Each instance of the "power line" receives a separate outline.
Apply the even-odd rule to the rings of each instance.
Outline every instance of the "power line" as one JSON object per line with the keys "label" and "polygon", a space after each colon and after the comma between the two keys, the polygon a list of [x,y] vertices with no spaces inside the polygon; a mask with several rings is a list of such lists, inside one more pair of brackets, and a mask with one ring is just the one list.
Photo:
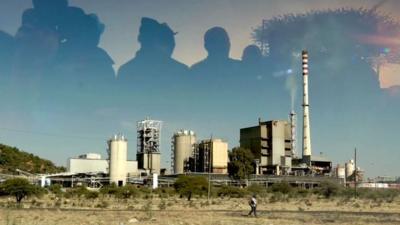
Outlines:
{"label": "power line", "polygon": [[0,129],[1,131],[17,133],[22,133],[26,134],[43,136],[54,137],[69,138],[74,139],[78,138],[78,139],[97,140],[104,140],[104,138],[98,137],[81,136],[66,134],[62,134],[43,132],[39,131],[25,130],[14,129],[10,128],[0,127]]}

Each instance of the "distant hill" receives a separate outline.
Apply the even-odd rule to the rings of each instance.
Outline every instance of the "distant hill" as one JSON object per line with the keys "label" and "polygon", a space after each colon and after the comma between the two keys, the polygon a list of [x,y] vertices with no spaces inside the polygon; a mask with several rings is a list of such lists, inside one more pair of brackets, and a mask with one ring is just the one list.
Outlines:
{"label": "distant hill", "polygon": [[11,147],[6,145],[0,144],[0,173],[9,174],[13,174],[17,173],[15,169],[19,169],[33,174],[40,173],[53,173],[66,171],[64,167],[57,167],[54,163],[49,160],[43,159],[30,153],[25,152],[18,149],[19,148]]}

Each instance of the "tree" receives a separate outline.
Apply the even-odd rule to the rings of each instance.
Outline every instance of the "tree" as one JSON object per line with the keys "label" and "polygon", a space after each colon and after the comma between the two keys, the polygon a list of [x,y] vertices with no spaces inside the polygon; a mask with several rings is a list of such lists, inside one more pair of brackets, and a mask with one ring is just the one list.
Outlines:
{"label": "tree", "polygon": [[191,196],[194,195],[199,195],[201,196],[207,193],[208,187],[208,182],[206,178],[205,177],[195,176],[186,176],[183,175],[179,176],[174,185],[175,188],[178,193],[182,196],[187,196],[188,200],[190,200]]}
{"label": "tree", "polygon": [[248,177],[250,175],[254,173],[254,156],[251,151],[251,150],[239,147],[237,147],[233,149],[232,150],[229,154],[230,163],[228,165],[228,172],[230,176],[235,178],[238,179],[244,179]]}
{"label": "tree", "polygon": [[1,185],[0,189],[1,188],[3,192],[9,195],[14,195],[18,204],[22,201],[23,198],[33,195],[36,195],[41,193],[40,188],[39,188],[32,184],[27,180],[23,178],[14,178],[12,179],[7,180]]}

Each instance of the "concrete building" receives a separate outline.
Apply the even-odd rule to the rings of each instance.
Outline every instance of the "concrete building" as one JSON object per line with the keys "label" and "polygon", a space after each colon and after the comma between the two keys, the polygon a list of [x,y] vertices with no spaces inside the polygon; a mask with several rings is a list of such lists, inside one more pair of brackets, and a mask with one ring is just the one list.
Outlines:
{"label": "concrete building", "polygon": [[210,139],[206,140],[203,140],[196,144],[194,153],[190,160],[190,171],[194,172],[207,173],[209,172],[214,173],[223,174],[227,174],[228,170],[227,171],[228,165],[228,143],[223,141],[220,139]]}
{"label": "concrete building", "polygon": [[122,135],[116,135],[108,141],[108,147],[107,151],[109,156],[109,165],[110,163],[109,169],[110,183],[114,183],[118,186],[123,186],[126,184],[127,172],[127,139]]}
{"label": "concrete building", "polygon": [[290,172],[293,153],[292,148],[293,144],[292,143],[291,125],[288,121],[280,120],[275,120],[263,122],[260,119],[258,126],[244,128],[240,129],[240,147],[250,149],[258,161],[258,166],[257,171],[262,174],[281,174]]}
{"label": "concrete building", "polygon": [[90,153],[82,155],[81,155],[77,157],[71,158],[68,159],[67,166],[67,171],[71,173],[101,173],[108,174],[109,169],[108,160],[102,159],[100,154]]}
{"label": "concrete building", "polygon": [[[67,166],[67,172],[76,174],[81,173],[93,174],[100,173],[105,174],[109,174],[109,160],[98,158],[99,159],[83,158],[80,156],[77,157],[73,157],[68,159]],[[138,166],[138,162],[133,160],[129,160],[126,162],[127,170],[127,176],[130,177],[138,176],[139,175]]]}
{"label": "concrete building", "polygon": [[186,130],[182,130],[180,131],[175,133],[172,138],[171,153],[171,165],[175,174],[181,174],[189,170],[189,159],[193,154],[196,141],[196,136],[194,132],[192,131]]}
{"label": "concrete building", "polygon": [[161,160],[160,145],[160,141],[162,121],[146,119],[137,123],[137,157],[139,169],[145,170],[151,174],[155,173],[160,174]]}

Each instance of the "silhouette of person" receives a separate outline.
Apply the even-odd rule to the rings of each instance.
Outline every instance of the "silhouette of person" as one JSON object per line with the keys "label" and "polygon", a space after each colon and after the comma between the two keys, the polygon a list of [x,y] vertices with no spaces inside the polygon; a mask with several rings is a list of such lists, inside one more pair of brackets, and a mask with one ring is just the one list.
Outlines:
{"label": "silhouette of person", "polygon": [[208,30],[207,30],[204,36],[204,46],[208,54],[206,58],[195,64],[191,68],[191,73],[196,76],[199,76],[198,79],[208,80],[205,82],[212,80],[218,82],[224,81],[225,82],[229,80],[226,78],[232,79],[236,74],[237,70],[239,66],[239,61],[229,58],[230,48],[230,40],[228,34],[224,28],[220,27],[214,27]]}
{"label": "silhouette of person", "polygon": [[145,17],[141,19],[141,25],[139,31],[138,40],[140,44],[140,48],[136,53],[135,57],[120,67],[118,74],[118,79],[129,85],[140,83],[140,86],[150,84],[174,85],[182,82],[186,75],[188,70],[187,66],[172,58],[172,54],[175,47],[175,34],[169,26],[165,23],[160,23],[153,19]]}
{"label": "silhouette of person", "polygon": [[6,80],[9,78],[12,66],[12,60],[15,48],[15,41],[13,37],[7,33],[0,31],[0,82],[5,85]]}
{"label": "silhouette of person", "polygon": [[27,80],[27,77],[35,77],[31,79],[37,79],[43,75],[50,66],[58,50],[60,39],[57,31],[57,27],[63,17],[68,5],[67,0],[32,0],[33,8],[25,10],[22,16],[22,25],[18,30],[15,37],[17,44],[15,58],[15,69],[13,74],[22,77]]}
{"label": "silhouette of person", "polygon": [[96,83],[111,81],[115,76],[113,67],[114,62],[107,52],[98,46],[105,27],[99,20],[95,14],[86,15],[80,8],[73,7],[69,7],[67,11],[67,19],[60,24],[59,29],[60,36],[62,40],[56,59],[56,71],[60,72],[68,79],[77,81],[86,86],[96,85]]}
{"label": "silhouette of person", "polygon": [[241,64],[243,72],[245,72],[244,78],[246,76],[246,80],[250,80],[252,81],[261,79],[266,70],[263,59],[263,56],[259,47],[255,45],[248,45],[243,51]]}

